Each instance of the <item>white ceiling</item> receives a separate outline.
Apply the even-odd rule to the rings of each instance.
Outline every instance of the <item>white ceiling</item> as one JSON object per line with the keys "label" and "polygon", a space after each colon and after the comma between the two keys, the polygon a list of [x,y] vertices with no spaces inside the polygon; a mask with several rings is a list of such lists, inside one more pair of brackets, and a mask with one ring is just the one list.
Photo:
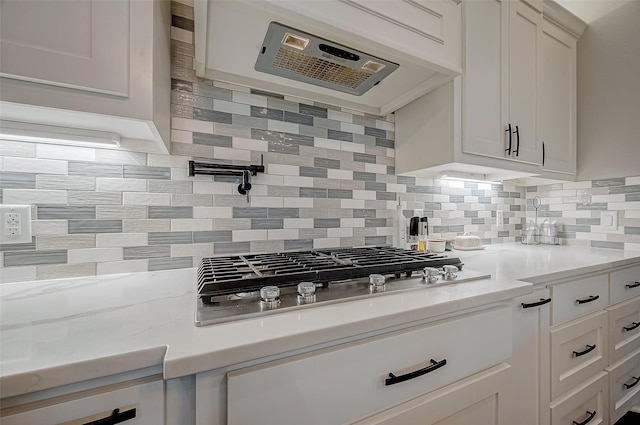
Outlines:
{"label": "white ceiling", "polygon": [[568,10],[588,24],[616,9],[632,0],[556,0],[559,4]]}

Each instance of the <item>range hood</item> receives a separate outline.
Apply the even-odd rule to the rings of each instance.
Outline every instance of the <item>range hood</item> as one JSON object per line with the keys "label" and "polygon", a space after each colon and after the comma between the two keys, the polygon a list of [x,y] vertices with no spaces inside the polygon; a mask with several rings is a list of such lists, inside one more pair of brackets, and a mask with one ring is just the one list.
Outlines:
{"label": "range hood", "polygon": [[[423,0],[195,0],[195,69],[198,77],[234,84],[379,115],[386,115],[444,84],[461,73],[460,60],[460,10],[455,2]],[[431,23],[433,30],[423,28],[425,22]],[[435,45],[431,50],[427,43]]]}
{"label": "range hood", "polygon": [[254,69],[258,71],[342,92],[360,96],[378,84],[386,77],[398,68],[398,64],[393,63],[302,31],[271,21]]}

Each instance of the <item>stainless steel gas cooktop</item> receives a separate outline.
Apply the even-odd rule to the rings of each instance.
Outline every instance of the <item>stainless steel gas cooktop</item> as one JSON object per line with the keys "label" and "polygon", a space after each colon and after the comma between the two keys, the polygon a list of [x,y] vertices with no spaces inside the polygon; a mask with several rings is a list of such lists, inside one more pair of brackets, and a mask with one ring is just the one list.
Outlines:
{"label": "stainless steel gas cooktop", "polygon": [[196,325],[200,326],[255,317],[351,300],[384,295],[392,292],[424,289],[429,286],[487,278],[489,274],[463,270],[463,263],[457,258],[431,253],[423,253],[387,247],[364,247],[360,248],[343,248],[303,251],[298,251],[205,258],[201,262],[198,269],[198,298],[196,312]]}

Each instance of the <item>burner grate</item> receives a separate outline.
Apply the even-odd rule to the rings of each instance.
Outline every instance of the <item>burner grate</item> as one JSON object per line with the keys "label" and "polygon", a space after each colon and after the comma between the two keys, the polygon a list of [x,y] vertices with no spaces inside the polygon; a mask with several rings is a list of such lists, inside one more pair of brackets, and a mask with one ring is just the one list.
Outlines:
{"label": "burner grate", "polygon": [[437,254],[403,250],[390,247],[366,247],[362,248],[345,248],[244,255],[225,257],[203,258],[198,269],[198,292],[204,303],[211,302],[212,296],[258,291],[262,286],[273,285],[281,287],[294,286],[303,281],[309,281],[325,285],[338,281],[366,277],[371,274],[393,274],[399,277],[402,273],[409,276],[416,271],[420,271],[425,267],[441,267],[445,265],[455,265],[461,269],[463,265],[458,258],[452,258]]}

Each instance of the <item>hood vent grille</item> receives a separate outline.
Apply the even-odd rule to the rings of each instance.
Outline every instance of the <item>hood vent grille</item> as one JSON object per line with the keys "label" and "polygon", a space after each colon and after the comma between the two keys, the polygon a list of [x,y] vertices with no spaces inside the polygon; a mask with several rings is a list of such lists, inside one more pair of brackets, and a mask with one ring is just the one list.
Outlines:
{"label": "hood vent grille", "polygon": [[300,75],[334,84],[344,87],[355,89],[370,77],[368,73],[331,62],[302,53],[283,48],[280,48],[273,63],[274,67],[293,72]]}
{"label": "hood vent grille", "polygon": [[396,64],[283,25],[275,22],[271,22],[255,67],[259,71],[359,96],[365,93],[398,68]]}

